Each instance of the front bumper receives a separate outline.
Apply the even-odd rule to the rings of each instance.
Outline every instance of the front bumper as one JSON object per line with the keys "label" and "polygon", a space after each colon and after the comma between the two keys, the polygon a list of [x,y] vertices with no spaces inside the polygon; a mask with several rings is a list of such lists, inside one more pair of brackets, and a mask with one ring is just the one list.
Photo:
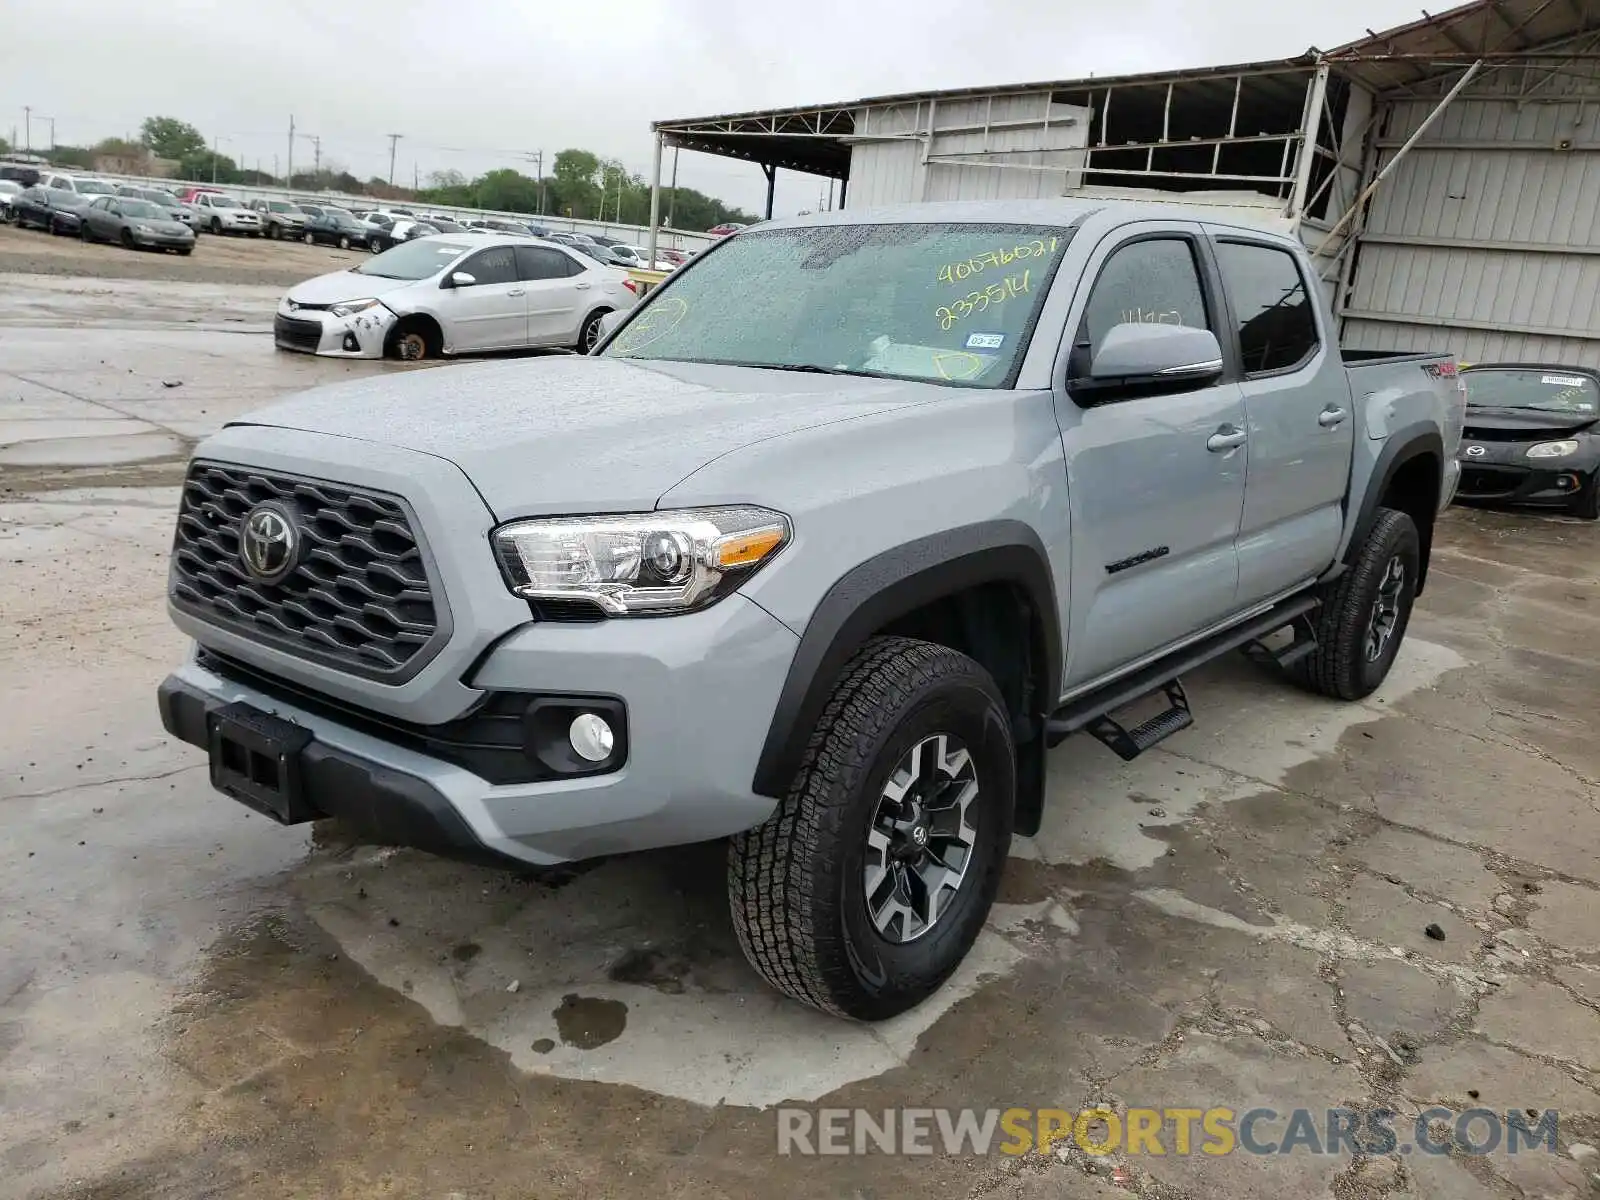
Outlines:
{"label": "front bumper", "polygon": [[326,310],[288,309],[286,302],[280,306],[274,322],[275,343],[278,348],[330,357],[378,359],[383,357],[388,336],[398,319],[394,312],[380,303],[350,317],[339,317]]}
{"label": "front bumper", "polygon": [[136,246],[158,249],[179,249],[192,248],[195,244],[196,238],[192,233],[183,235],[171,234],[144,234],[132,233]]}
{"label": "front bumper", "polygon": [[385,734],[371,722],[347,722],[249,682],[249,674],[225,676],[195,656],[161,685],[158,702],[167,731],[194,746],[208,745],[207,716],[232,703],[245,703],[311,732],[300,767],[305,801],[317,815],[339,816],[376,840],[467,858],[496,857],[539,866],[724,837],[752,827],[769,817],[774,801],[751,791],[756,761],[798,640],[790,630],[752,602],[735,595],[702,612],[668,618],[611,620],[591,623],[531,622],[503,638],[472,672],[469,686],[486,691],[619,697],[627,708],[627,759],[619,768],[605,774],[496,785],[454,762],[423,751],[416,738]]}
{"label": "front bumper", "polygon": [[[1600,439],[1579,435],[1580,444],[1578,453],[1557,459],[1527,459],[1525,450],[1534,443],[1476,443],[1461,452],[1459,459],[1461,478],[1456,497],[1459,501],[1500,503],[1545,507],[1565,507],[1575,502],[1585,489],[1593,486],[1596,473],[1600,468]],[[1467,449],[1479,449],[1481,454],[1470,454]]]}

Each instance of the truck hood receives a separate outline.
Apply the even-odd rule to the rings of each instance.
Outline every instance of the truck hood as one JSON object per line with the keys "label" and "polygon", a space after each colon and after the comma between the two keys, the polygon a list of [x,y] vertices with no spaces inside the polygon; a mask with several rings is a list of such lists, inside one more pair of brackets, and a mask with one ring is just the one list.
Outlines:
{"label": "truck hood", "polygon": [[411,286],[418,281],[374,276],[347,269],[315,277],[291,288],[287,294],[287,299],[296,304],[329,305],[351,300],[378,297]]}
{"label": "truck hood", "polygon": [[293,429],[401,447],[448,460],[466,473],[497,518],[651,510],[669,489],[712,460],[753,443],[820,425],[934,400],[947,393],[932,384],[847,376],[810,375],[748,368],[557,355],[387,374],[316,389],[230,423]]}

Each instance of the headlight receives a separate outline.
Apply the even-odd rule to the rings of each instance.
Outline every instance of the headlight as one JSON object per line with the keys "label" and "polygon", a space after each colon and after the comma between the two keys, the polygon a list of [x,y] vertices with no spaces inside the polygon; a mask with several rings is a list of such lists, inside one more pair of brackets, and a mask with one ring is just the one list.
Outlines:
{"label": "headlight", "polygon": [[1560,458],[1576,453],[1579,444],[1577,440],[1569,439],[1536,444],[1528,449],[1526,456],[1530,458]]}
{"label": "headlight", "polygon": [[592,603],[609,615],[684,612],[709,605],[729,593],[780,550],[791,537],[790,523],[783,514],[755,507],[730,507],[629,515],[523,520],[494,531],[493,543],[512,593],[531,600],[580,600]]}
{"label": "headlight", "polygon": [[350,316],[366,310],[378,305],[379,301],[374,298],[364,298],[341,303],[334,306],[330,310],[333,315],[341,318]]}
{"label": "headlight", "polygon": [[153,234],[153,230],[148,225],[135,225],[133,231],[138,234],[149,236]]}

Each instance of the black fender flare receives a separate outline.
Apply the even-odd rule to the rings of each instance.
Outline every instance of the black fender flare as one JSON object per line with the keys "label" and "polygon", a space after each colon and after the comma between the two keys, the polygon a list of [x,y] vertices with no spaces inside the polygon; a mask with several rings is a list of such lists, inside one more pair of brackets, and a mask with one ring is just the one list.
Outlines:
{"label": "black fender flare", "polygon": [[1059,698],[1062,661],[1060,620],[1048,555],[1036,531],[1019,520],[998,520],[965,526],[899,545],[871,557],[841,576],[822,597],[804,630],[781,691],[753,779],[754,793],[780,800],[790,787],[810,738],[844,665],[867,639],[893,621],[944,597],[988,583],[1010,583],[1023,589],[1032,610],[1031,640],[1037,651],[1033,689],[1037,712],[1022,716],[1041,719]]}
{"label": "black fender flare", "polygon": [[[1438,476],[1442,482],[1445,463],[1443,438],[1437,427],[1426,422],[1416,422],[1391,433],[1377,459],[1355,520],[1352,534],[1341,560],[1346,566],[1357,553],[1376,519],[1381,502],[1397,473],[1408,463],[1422,457],[1431,456],[1437,464]],[[1417,592],[1420,596],[1426,578],[1431,549],[1433,519],[1424,526],[1419,523],[1422,550]],[[1437,515],[1438,497],[1436,493],[1430,506],[1432,515]]]}

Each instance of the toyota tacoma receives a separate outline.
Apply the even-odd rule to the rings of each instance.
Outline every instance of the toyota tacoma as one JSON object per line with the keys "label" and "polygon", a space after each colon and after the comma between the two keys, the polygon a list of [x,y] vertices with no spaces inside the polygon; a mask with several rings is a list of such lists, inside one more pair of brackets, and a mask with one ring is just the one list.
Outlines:
{"label": "toyota tacoma", "polygon": [[1465,399],[1449,356],[1342,352],[1312,265],[1298,240],[1216,213],[1152,204],[1056,200],[845,211],[766,223],[724,238],[609,326],[596,352],[384,376],[319,388],[232,423],[199,445],[182,491],[170,573],[170,614],[196,645],[158,693],[165,728],[208,752],[214,787],[285,824],[333,816],[378,840],[534,868],[725,837],[732,921],[750,961],[779,990],[826,1011],[872,1021],[904,1011],[937,989],[968,952],[991,907],[1013,836],[1040,828],[1048,747],[1081,730],[1130,759],[1193,721],[1181,676],[1223,653],[1244,649],[1318,693],[1348,702],[1370,694],[1390,671],[1427,572],[1436,514],[1452,499]]}

